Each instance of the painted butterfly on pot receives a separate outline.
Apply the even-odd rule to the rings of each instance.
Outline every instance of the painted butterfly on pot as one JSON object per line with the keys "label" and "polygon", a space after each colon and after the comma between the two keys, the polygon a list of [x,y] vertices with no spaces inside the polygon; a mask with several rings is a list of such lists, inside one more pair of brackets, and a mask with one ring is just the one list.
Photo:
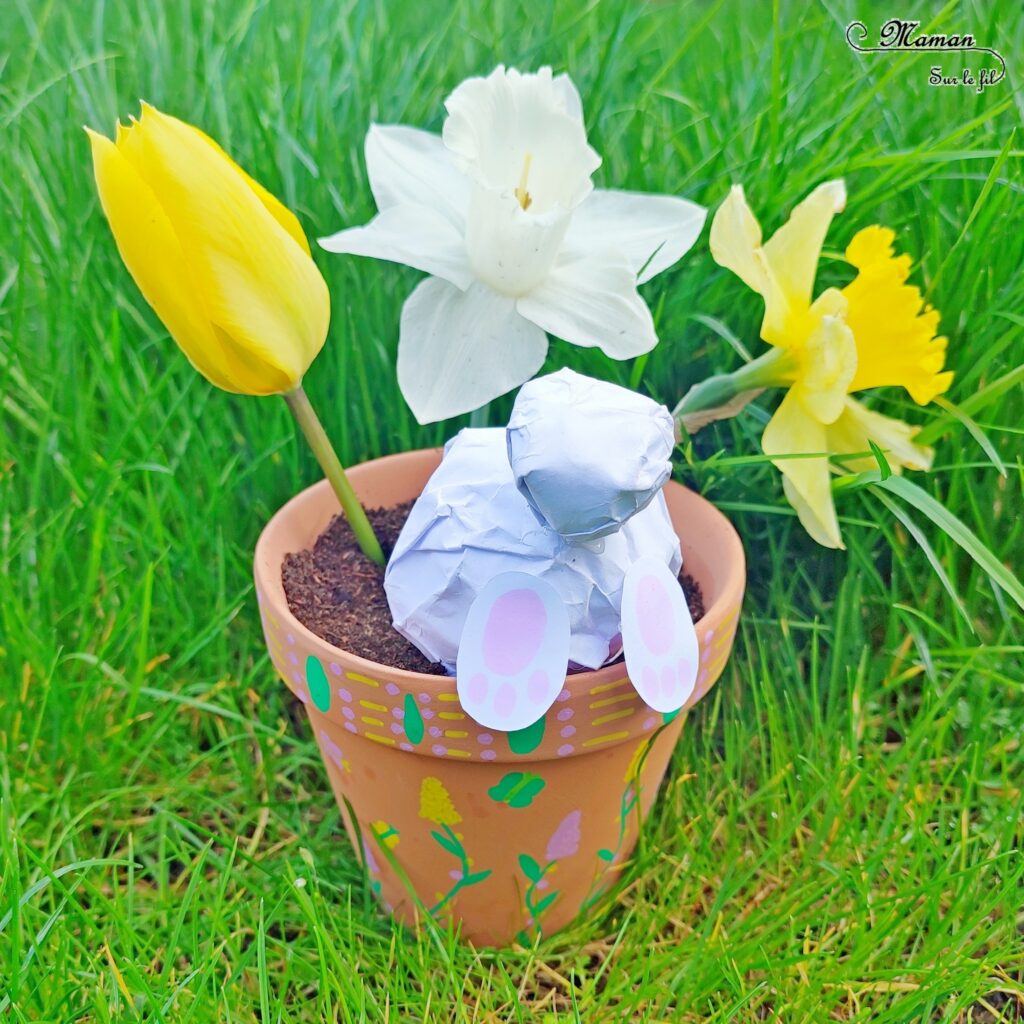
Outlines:
{"label": "painted butterfly on pot", "polygon": [[470,716],[485,727],[509,732],[527,727],[544,715],[562,690],[567,670],[596,669],[623,656],[629,677],[645,702],[659,713],[679,710],[694,691],[699,661],[697,636],[678,578],[683,559],[661,490],[670,475],[674,433],[668,409],[633,391],[565,370],[528,382],[519,392],[507,428],[466,428],[446,445],[444,458],[413,507],[388,564],[384,584],[396,629],[430,658],[456,674],[459,701]]}

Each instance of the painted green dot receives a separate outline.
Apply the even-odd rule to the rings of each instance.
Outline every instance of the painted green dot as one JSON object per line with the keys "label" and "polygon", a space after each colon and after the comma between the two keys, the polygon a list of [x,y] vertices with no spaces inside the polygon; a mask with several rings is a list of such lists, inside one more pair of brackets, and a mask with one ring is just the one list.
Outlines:
{"label": "painted green dot", "polygon": [[327,712],[330,706],[331,700],[330,686],[325,672],[317,656],[309,655],[306,660],[306,678],[310,694],[315,705],[321,712]]}
{"label": "painted green dot", "polygon": [[672,722],[680,713],[682,709],[681,708],[674,711],[663,714],[663,721],[666,725]]}
{"label": "painted green dot", "polygon": [[509,746],[512,752],[519,755],[525,755],[536,749],[543,739],[545,728],[545,717],[542,717],[530,725],[524,728],[507,734]]}
{"label": "painted green dot", "polygon": [[419,744],[423,739],[425,730],[422,715],[412,694],[406,694],[404,701],[404,713],[403,722],[406,735],[412,744]]}

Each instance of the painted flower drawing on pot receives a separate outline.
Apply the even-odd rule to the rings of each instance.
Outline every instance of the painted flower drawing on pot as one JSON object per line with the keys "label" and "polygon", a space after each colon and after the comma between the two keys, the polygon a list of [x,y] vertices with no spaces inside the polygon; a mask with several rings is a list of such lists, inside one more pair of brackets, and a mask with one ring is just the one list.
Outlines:
{"label": "painted flower drawing on pot", "polygon": [[441,136],[406,126],[373,125],[366,138],[366,166],[379,213],[366,227],[349,228],[319,241],[326,250],[404,263],[432,275],[415,288],[402,309],[397,370],[402,392],[419,422],[426,423],[473,410],[530,379],[541,367],[548,351],[548,333],[579,346],[598,347],[614,359],[628,359],[652,350],[657,340],[651,312],[636,287],[673,265],[695,242],[704,223],[705,209],[681,197],[595,189],[592,179],[602,160],[588,142],[580,96],[568,75],[553,75],[549,67],[529,74],[499,65],[488,77],[466,79],[444,102],[447,113]]}

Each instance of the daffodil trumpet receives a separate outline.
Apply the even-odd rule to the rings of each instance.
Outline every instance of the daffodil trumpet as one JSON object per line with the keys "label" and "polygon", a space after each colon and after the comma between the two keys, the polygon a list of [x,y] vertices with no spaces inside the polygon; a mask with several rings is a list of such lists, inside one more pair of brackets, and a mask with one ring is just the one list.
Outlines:
{"label": "daffodil trumpet", "polygon": [[312,259],[309,244],[295,215],[245,172],[214,141],[198,129],[143,103],[141,116],[127,127],[118,124],[114,141],[87,128],[99,198],[122,259],[145,298],[197,371],[219,388],[238,395],[283,395],[332,485],[363,552],[380,565],[385,564],[380,545],[301,386],[304,375],[324,344],[331,312],[327,285]]}
{"label": "daffodil trumpet", "polygon": [[763,432],[762,448],[783,476],[784,491],[808,533],[825,547],[844,547],[832,498],[831,473],[836,469],[857,471],[877,466],[880,452],[890,472],[930,468],[933,451],[916,440],[917,428],[867,408],[850,395],[881,386],[902,386],[916,403],[924,406],[948,390],[954,374],[944,370],[946,338],[937,335],[939,313],[926,304],[918,289],[908,283],[910,257],[894,254],[894,231],[875,225],[857,232],[844,254],[858,274],[843,289],[829,288],[813,298],[817,264],[832,217],[846,206],[845,184],[838,179],[818,186],[794,209],[789,220],[766,241],[740,186],[734,186],[712,220],[710,243],[713,258],[763,297],[765,308],[760,333],[771,349],[732,374],[714,376],[690,389],[674,410],[677,427],[692,433],[713,420],[733,415],[765,387],[785,387],[788,391]]}

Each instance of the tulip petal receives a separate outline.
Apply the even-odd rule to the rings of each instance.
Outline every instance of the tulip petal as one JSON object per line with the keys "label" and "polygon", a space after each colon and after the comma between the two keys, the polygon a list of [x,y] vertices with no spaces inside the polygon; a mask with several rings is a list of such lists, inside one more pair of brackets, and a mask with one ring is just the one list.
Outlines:
{"label": "tulip petal", "polygon": [[847,200],[844,180],[838,179],[821,184],[793,209],[790,217],[764,245],[763,249],[771,271],[792,307],[805,307],[810,304],[817,267],[825,237],[834,214],[842,211]]}
{"label": "tulip petal", "polygon": [[250,392],[262,394],[295,388],[324,343],[331,308],[325,282],[309,255],[281,225],[243,177],[195,128],[147,106],[140,122],[124,132],[118,146],[157,195],[179,241],[211,321],[232,341],[239,358],[232,361],[230,372],[244,378],[251,364],[269,369],[262,388]]}
{"label": "tulip petal", "polygon": [[347,229],[318,240],[321,247],[331,252],[371,257],[404,264],[440,277],[465,290],[473,279],[462,234],[438,211],[422,205],[409,203],[387,207],[365,226]]}
{"label": "tulip petal", "polygon": [[517,300],[517,309],[525,317],[545,330],[571,343],[584,347],[599,347],[613,359],[628,359],[649,351],[658,343],[652,317],[646,304],[637,291],[635,270],[622,258],[614,259],[600,254],[557,266],[538,288]]}
{"label": "tulip petal", "polygon": [[399,383],[404,396],[420,424],[433,422],[476,409],[528,380],[542,367],[549,343],[543,331],[517,314],[514,300],[496,293],[477,282],[465,292],[438,278],[424,280],[406,301],[402,311],[397,366]]}
{"label": "tulip petal", "polygon": [[[882,450],[891,469],[898,474],[903,467],[924,471],[930,469],[934,453],[931,448],[914,443],[913,438],[919,429],[900,420],[883,415],[867,408],[855,399],[847,398],[841,415],[827,430],[829,450],[837,454],[848,454],[869,452],[871,440]],[[877,462],[872,455],[859,459],[846,459],[843,463],[852,471],[857,472],[877,468]]]}
{"label": "tulip petal", "polygon": [[762,438],[762,448],[768,456],[817,454],[822,457],[772,459],[773,463],[784,476],[784,488],[787,498],[796,510],[803,526],[816,542],[826,547],[839,548],[843,546],[832,497],[827,449],[826,428],[806,410],[795,393],[790,390],[765,428]]}
{"label": "tulip petal", "polygon": [[674,196],[636,193],[616,190],[595,190],[576,209],[565,239],[566,250],[583,255],[605,248],[623,255],[638,275],[637,283],[642,284],[674,264],[691,248],[701,232],[707,211],[698,205]]}
{"label": "tulip petal", "polygon": [[375,125],[371,126],[366,138],[365,155],[370,185],[379,211],[383,212],[391,207],[415,204],[434,207],[458,227],[463,226],[469,191],[469,181],[456,165],[452,155],[438,135],[418,129],[397,125]]}
{"label": "tulip petal", "polygon": [[105,137],[87,129],[92,148],[95,175],[100,200],[123,261],[143,295],[195,368],[215,385],[227,391],[247,393],[251,379],[239,383],[229,370],[229,358],[209,321],[191,271],[169,219],[150,188],[114,143]]}

